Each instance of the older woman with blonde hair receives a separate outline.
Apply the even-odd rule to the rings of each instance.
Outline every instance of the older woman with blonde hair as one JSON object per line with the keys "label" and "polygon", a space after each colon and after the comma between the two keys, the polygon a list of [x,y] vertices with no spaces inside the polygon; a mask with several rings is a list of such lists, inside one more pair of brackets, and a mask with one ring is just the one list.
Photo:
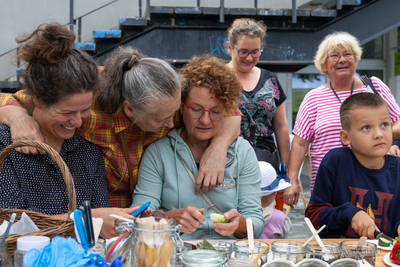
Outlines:
{"label": "older woman with blonde hair", "polygon": [[361,58],[362,50],[357,39],[349,33],[343,32],[335,32],[326,36],[319,46],[314,61],[317,68],[331,80],[324,85],[310,91],[305,97],[299,109],[293,132],[295,136],[293,140],[289,163],[288,175],[291,179],[292,186],[285,190],[284,195],[285,203],[293,207],[297,203],[299,195],[298,184],[297,180],[300,167],[304,159],[305,155],[310,145],[310,150],[312,169],[310,189],[312,192],[316,175],[321,161],[327,152],[333,148],[341,146],[339,134],[341,128],[339,112],[341,104],[346,98],[355,93],[366,92],[377,93],[385,100],[389,107],[391,119],[393,123],[393,132],[396,137],[400,132],[400,126],[399,122],[400,114],[400,109],[389,88],[378,77],[370,77],[374,88],[365,85],[361,79],[355,75],[357,64]]}
{"label": "older woman with blonde hair", "polygon": [[[236,102],[240,96],[242,88],[234,73],[221,61],[214,57],[205,56],[201,57],[193,57],[191,61],[181,69],[180,74],[184,82],[184,87],[180,109],[185,127],[171,130],[166,137],[156,141],[147,148],[140,164],[138,184],[133,195],[133,206],[140,205],[151,200],[150,210],[162,209],[182,227],[183,238],[196,239],[206,236],[210,238],[243,238],[247,236],[246,227],[246,219],[252,219],[254,230],[254,236],[258,239],[263,229],[263,221],[260,197],[261,174],[255,153],[248,142],[239,137],[232,143],[227,152],[223,183],[204,194],[198,195],[193,194],[195,183],[194,178],[198,173],[200,160],[210,143],[211,139],[221,130],[227,113],[236,107]],[[225,218],[231,221],[227,223],[213,223],[210,219],[210,215],[214,210],[210,210],[203,214],[202,212],[209,206],[209,202],[215,204],[214,209],[223,213]]]}

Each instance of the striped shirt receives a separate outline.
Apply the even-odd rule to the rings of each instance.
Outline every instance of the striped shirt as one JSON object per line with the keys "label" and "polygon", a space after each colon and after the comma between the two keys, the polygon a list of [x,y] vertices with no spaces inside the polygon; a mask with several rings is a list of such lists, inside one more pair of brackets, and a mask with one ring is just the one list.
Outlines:
{"label": "striped shirt", "polygon": [[[310,141],[310,151],[312,170],[310,188],[311,193],[314,185],[316,175],[320,164],[324,156],[333,148],[342,146],[339,134],[341,129],[340,116],[340,108],[341,104],[336,97],[332,90],[323,85],[310,91],[303,100],[297,115],[293,132],[296,135],[306,140]],[[379,95],[385,100],[388,105],[392,122],[394,122],[400,119],[400,109],[390,90],[379,78],[371,77],[372,82]],[[346,98],[350,96],[351,91],[335,91],[342,103]],[[362,88],[354,89],[353,93],[358,93],[368,91],[372,91],[364,85]]]}

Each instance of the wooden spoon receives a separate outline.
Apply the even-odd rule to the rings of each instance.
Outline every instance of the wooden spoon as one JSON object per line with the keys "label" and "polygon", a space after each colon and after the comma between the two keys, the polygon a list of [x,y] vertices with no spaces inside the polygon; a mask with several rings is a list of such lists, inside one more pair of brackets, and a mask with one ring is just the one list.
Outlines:
{"label": "wooden spoon", "polygon": [[[145,246],[143,242],[140,246],[139,250],[136,254],[138,261],[138,267],[144,267],[144,261],[146,256],[145,255]],[[136,253],[136,250],[135,251]]]}
{"label": "wooden spoon", "polygon": [[145,252],[145,254],[144,267],[150,267],[157,259],[157,252],[155,248],[148,248]]}
{"label": "wooden spoon", "polygon": [[174,243],[170,240],[163,245],[161,249],[161,265],[159,266],[163,267],[169,262],[172,256],[174,248]]}

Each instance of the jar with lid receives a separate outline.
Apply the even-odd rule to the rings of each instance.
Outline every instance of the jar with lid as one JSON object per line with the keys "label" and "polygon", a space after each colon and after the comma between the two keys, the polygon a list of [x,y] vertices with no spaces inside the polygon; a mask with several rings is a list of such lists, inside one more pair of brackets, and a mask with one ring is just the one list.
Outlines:
{"label": "jar with lid", "polygon": [[25,266],[23,260],[24,256],[29,250],[34,249],[40,249],[46,247],[50,242],[50,238],[45,236],[25,236],[17,239],[17,249],[15,250],[14,257],[14,267],[23,267]]}
{"label": "jar with lid", "polygon": [[252,260],[248,259],[240,258],[232,258],[227,261],[226,266],[231,267],[258,267],[258,263],[252,264]]}
{"label": "jar with lid", "polygon": [[306,258],[308,250],[308,245],[303,247],[304,242],[294,241],[276,241],[271,244],[271,250],[273,254],[273,259],[285,259],[290,261],[294,263],[300,262],[302,260]]}
{"label": "jar with lid", "polygon": [[5,242],[4,245],[0,251],[0,267],[12,267],[13,265],[12,259],[8,249],[7,246],[7,242]]}
{"label": "jar with lid", "polygon": [[135,218],[133,225],[134,232],[133,241],[133,266],[144,266],[145,260],[151,258],[153,262],[146,261],[147,266],[149,266],[161,264],[161,266],[171,265],[172,266],[178,266],[177,259],[177,251],[181,252],[186,249],[181,239],[179,234],[181,226],[179,225],[176,226],[174,220],[157,217],[146,217],[144,218]]}
{"label": "jar with lid", "polygon": [[223,265],[225,260],[224,259],[222,253],[212,250],[204,250],[198,249],[200,250],[194,250],[188,251],[183,254],[182,265],[184,267],[219,267]]}

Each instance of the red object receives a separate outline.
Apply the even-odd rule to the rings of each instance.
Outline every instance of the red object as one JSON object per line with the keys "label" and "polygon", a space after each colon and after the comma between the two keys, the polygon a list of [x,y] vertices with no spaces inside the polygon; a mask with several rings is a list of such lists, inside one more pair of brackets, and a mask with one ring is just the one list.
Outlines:
{"label": "red object", "polygon": [[394,245],[392,250],[390,254],[390,259],[391,259],[393,263],[400,265],[400,240],[397,240],[397,241]]}
{"label": "red object", "polygon": [[281,211],[283,211],[283,209],[284,201],[283,196],[279,191],[276,195],[275,199],[276,205],[275,204],[275,209],[277,209]]}

